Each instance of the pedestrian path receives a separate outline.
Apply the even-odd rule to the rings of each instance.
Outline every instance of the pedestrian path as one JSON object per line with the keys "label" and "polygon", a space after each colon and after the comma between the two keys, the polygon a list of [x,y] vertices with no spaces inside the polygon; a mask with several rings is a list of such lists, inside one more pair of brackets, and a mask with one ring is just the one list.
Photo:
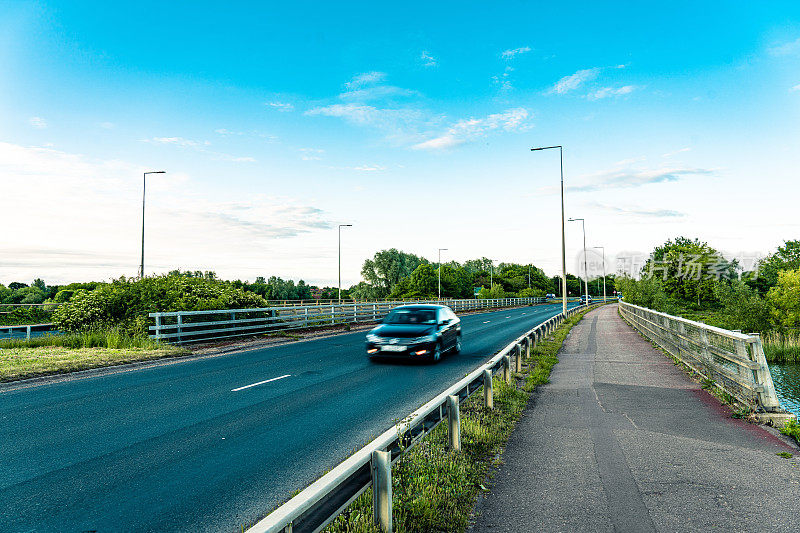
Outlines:
{"label": "pedestrian path", "polygon": [[800,531],[800,468],[797,458],[788,459],[775,455],[780,452],[799,453],[798,449],[769,430],[731,417],[730,412],[620,318],[615,304],[590,311],[567,338],[549,384],[541,387],[527,408],[509,442],[489,493],[479,501],[471,532],[574,531],[646,532],[651,531]]}

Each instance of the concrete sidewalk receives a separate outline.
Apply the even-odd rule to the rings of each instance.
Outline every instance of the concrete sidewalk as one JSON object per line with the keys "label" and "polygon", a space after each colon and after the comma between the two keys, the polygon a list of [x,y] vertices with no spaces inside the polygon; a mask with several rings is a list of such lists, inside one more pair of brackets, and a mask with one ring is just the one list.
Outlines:
{"label": "concrete sidewalk", "polygon": [[479,501],[472,532],[573,531],[702,531],[714,529],[729,531],[797,531],[800,527],[800,474],[797,460],[778,457],[777,452],[799,453],[797,448],[759,426],[730,418],[730,412],[618,317],[616,305],[603,307],[588,313],[567,338],[549,384],[541,387],[528,406],[508,444],[490,493]]}

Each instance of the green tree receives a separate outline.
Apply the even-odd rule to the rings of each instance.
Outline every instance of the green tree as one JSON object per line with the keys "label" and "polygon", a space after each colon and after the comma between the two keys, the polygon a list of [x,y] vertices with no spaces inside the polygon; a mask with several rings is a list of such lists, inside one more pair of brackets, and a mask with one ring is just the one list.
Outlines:
{"label": "green tree", "polygon": [[365,260],[361,272],[365,281],[374,287],[377,298],[388,296],[402,279],[416,270],[419,265],[428,263],[427,259],[393,249],[383,250],[376,253],[373,258]]}
{"label": "green tree", "polygon": [[773,325],[781,330],[795,329],[800,328],[800,269],[794,270],[784,270],[779,272],[777,281],[775,286],[769,290],[767,297],[767,301],[770,306],[770,312]]}
{"label": "green tree", "polygon": [[763,259],[759,263],[757,272],[748,273],[747,280],[748,284],[757,290],[762,295],[777,284],[779,273],[782,271],[800,269],[800,240],[787,240],[783,245],[778,247],[777,251]]}

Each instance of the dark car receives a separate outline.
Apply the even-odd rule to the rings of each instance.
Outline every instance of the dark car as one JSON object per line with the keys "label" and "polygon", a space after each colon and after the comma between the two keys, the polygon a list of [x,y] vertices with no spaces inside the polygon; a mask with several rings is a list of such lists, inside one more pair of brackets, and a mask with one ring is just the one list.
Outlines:
{"label": "dark car", "polygon": [[393,309],[382,321],[380,325],[369,332],[366,337],[366,349],[368,357],[392,357],[408,359],[423,359],[436,362],[446,351],[460,352],[462,339],[460,320],[448,306],[436,305],[405,305]]}

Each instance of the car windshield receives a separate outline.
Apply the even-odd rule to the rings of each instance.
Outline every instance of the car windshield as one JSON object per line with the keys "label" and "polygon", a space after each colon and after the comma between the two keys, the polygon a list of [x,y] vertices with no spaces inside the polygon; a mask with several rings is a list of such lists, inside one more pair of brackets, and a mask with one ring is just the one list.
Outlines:
{"label": "car windshield", "polygon": [[423,309],[397,309],[399,310],[394,310],[385,318],[384,323],[391,324],[407,324],[412,325],[421,324],[432,325],[436,323],[436,315],[435,310]]}

